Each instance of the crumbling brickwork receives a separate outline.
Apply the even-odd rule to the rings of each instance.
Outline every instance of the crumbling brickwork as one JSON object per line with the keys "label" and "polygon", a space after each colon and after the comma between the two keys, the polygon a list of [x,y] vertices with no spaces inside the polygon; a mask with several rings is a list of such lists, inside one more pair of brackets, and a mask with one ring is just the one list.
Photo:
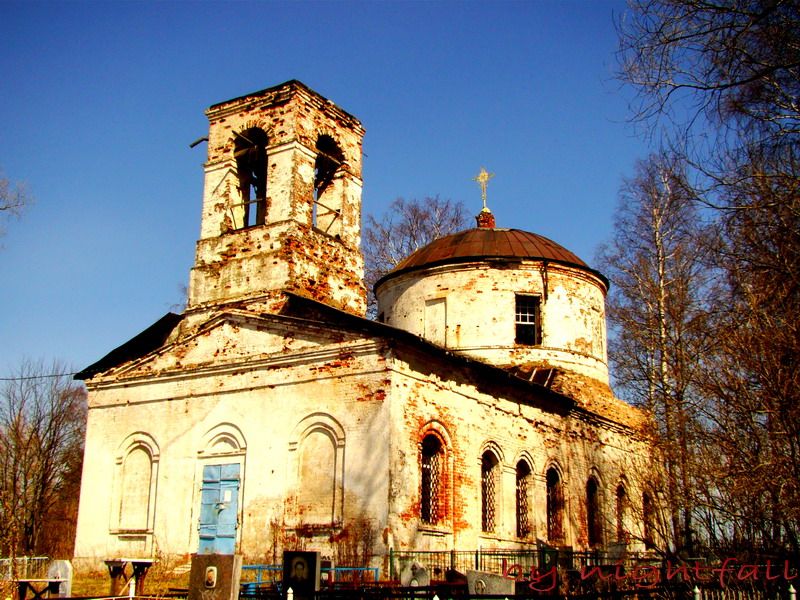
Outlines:
{"label": "crumbling brickwork", "polygon": [[[357,314],[364,314],[363,260],[359,249],[360,235],[361,167],[363,128],[356,119],[300,83],[295,81],[213,106],[206,112],[210,122],[201,231],[189,287],[189,309],[229,301],[256,299],[267,290],[289,289]],[[237,144],[243,139],[249,142],[257,133],[264,138],[264,163],[260,175],[266,183],[251,192],[242,189],[242,157],[259,149]],[[319,156],[329,156],[330,151],[336,154],[330,181],[319,182]],[[257,203],[262,214],[260,221],[245,216],[246,207]]]}

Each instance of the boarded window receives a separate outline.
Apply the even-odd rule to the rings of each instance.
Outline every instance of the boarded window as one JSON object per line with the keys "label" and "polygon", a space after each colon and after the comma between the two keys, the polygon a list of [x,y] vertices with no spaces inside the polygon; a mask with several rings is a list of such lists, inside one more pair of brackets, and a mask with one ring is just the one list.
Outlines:
{"label": "boarded window", "polygon": [[482,531],[487,532],[494,532],[496,527],[497,497],[497,488],[499,477],[499,461],[492,451],[487,451],[482,455],[481,468]]}
{"label": "boarded window", "polygon": [[547,496],[546,500],[547,504],[547,531],[548,541],[552,544],[564,544],[564,539],[563,520],[564,504],[563,487],[559,473],[555,468],[549,468],[546,475]]}
{"label": "boarded window", "polygon": [[601,511],[599,493],[599,486],[597,481],[593,476],[587,481],[586,490],[586,505],[587,523],[588,545],[594,547],[602,544],[602,532]]}
{"label": "boarded window", "polygon": [[144,448],[140,446],[128,453],[124,460],[122,474],[122,489],[120,511],[120,529],[127,530],[147,530],[151,491],[152,462],[149,452]]}
{"label": "boarded window", "polygon": [[522,460],[517,463],[516,470],[516,533],[517,537],[524,538],[529,536],[531,532],[529,517],[529,486],[531,478],[531,469],[526,461]]}
{"label": "boarded window", "polygon": [[447,308],[446,308],[446,298],[438,298],[425,301],[424,323],[425,339],[435,344],[446,347]]}
{"label": "boarded window", "polygon": [[298,503],[299,513],[305,523],[330,525],[334,520],[334,512],[337,493],[336,470],[336,456],[334,440],[326,430],[316,429],[308,434],[303,440],[300,449]]}
{"label": "boarded window", "polygon": [[234,147],[234,155],[236,160],[240,197],[240,203],[234,207],[234,223],[236,228],[245,228],[264,224],[266,217],[267,169],[267,135],[262,129],[252,128],[236,135]]}
{"label": "boarded window", "polygon": [[519,344],[528,345],[540,345],[542,342],[540,301],[540,297],[536,296],[516,294],[515,321],[515,325],[516,329],[515,342]]}
{"label": "boarded window", "polygon": [[442,442],[435,435],[429,434],[422,440],[421,457],[421,486],[420,517],[423,522],[429,524],[438,524],[442,519],[443,515],[441,494],[444,466],[444,455]]}

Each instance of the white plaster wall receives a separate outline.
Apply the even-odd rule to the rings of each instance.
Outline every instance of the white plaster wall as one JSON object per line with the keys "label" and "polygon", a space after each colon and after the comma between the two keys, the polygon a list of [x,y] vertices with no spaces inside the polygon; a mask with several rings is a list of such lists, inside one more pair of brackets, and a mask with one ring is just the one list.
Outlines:
{"label": "white plaster wall", "polygon": [[[505,366],[532,363],[560,366],[608,384],[605,313],[605,287],[601,280],[587,271],[550,263],[547,267],[547,293],[545,294],[542,262],[526,261],[514,265],[502,267],[494,263],[480,262],[440,266],[407,273],[391,278],[382,284],[378,290],[379,313],[383,313],[385,323],[426,337],[425,304],[434,299],[445,299],[446,305],[445,346],[492,363]],[[542,346],[526,346],[515,344],[515,293],[541,296]]]}
{"label": "white plaster wall", "polygon": [[[344,523],[361,515],[373,520],[379,532],[385,525],[388,472],[388,407],[384,404],[380,363],[374,353],[358,356],[342,355],[323,362],[305,362],[299,354],[294,359],[295,366],[276,369],[265,363],[251,371],[245,361],[219,372],[192,373],[191,369],[161,376],[160,380],[91,382],[89,420],[75,556],[80,563],[102,566],[101,559],[123,555],[148,555],[156,550],[168,557],[180,557],[196,551],[200,485],[203,464],[242,462],[242,476],[239,550],[249,556],[264,556],[271,548],[270,522],[286,520],[287,499],[296,485],[289,448],[296,425],[308,415],[325,415],[341,424],[345,434],[343,481],[345,492],[342,504]],[[145,547],[127,544],[111,531],[120,499],[112,493],[121,473],[115,461],[120,445],[132,432],[145,431],[158,445],[160,452],[155,494],[154,527]],[[207,433],[219,427],[240,432],[246,448],[225,456],[208,456]]]}

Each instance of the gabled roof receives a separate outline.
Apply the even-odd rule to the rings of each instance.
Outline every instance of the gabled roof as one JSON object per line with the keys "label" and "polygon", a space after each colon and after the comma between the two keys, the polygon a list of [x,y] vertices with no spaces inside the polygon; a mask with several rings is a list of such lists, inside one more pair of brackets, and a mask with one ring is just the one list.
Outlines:
{"label": "gabled roof", "polygon": [[74,375],[75,380],[86,380],[97,374],[145,355],[162,346],[172,332],[183,319],[184,316],[169,312],[152,325],[128,341],[113,350],[99,360]]}
{"label": "gabled roof", "polygon": [[[408,349],[437,358],[450,364],[452,368],[463,367],[469,370],[474,376],[477,384],[492,384],[509,385],[528,393],[536,393],[538,398],[548,403],[553,409],[566,412],[574,407],[575,401],[538,383],[518,377],[504,369],[449,351],[407,331],[351,314],[311,299],[289,292],[283,292],[288,297],[279,314],[294,320],[301,318],[315,323],[324,322],[329,326],[380,338],[391,344],[399,344]],[[75,379],[84,380],[128,362],[139,359],[163,346],[172,332],[185,317],[170,312],[144,331],[76,374]]]}

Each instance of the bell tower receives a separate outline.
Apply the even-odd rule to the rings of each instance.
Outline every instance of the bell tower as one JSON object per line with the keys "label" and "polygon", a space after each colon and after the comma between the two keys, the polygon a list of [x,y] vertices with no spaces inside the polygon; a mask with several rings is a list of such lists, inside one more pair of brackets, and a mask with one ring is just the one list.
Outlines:
{"label": "bell tower", "polygon": [[360,250],[360,224],[363,127],[359,121],[298,81],[290,82],[212,106],[205,112],[209,120],[208,159],[206,163],[201,231],[190,279],[187,311],[200,310],[224,304],[261,304],[275,297],[277,291],[291,291],[361,316],[365,314],[366,294],[363,282],[363,260]]}

